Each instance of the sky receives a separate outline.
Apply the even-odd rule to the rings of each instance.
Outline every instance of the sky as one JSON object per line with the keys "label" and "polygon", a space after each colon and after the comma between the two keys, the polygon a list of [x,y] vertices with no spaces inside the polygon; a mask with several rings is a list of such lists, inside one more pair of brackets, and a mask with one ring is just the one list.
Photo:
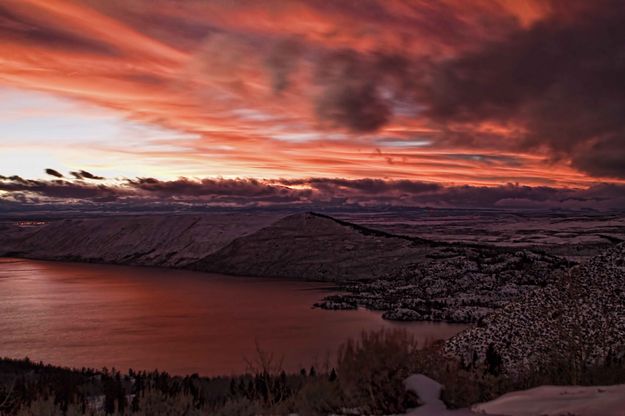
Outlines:
{"label": "sky", "polygon": [[184,203],[232,206],[327,203],[456,206],[618,207],[625,193],[625,2],[614,0],[306,0],[3,0],[0,4],[0,207],[18,209],[39,204],[104,204]]}

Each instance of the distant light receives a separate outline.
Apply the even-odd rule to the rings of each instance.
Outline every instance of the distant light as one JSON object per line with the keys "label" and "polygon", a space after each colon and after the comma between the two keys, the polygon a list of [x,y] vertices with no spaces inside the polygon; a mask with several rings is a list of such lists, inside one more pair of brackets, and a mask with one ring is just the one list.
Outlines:
{"label": "distant light", "polygon": [[377,144],[382,146],[397,147],[424,147],[428,146],[432,144],[432,140],[422,139],[405,140],[397,139],[380,139],[376,141]]}
{"label": "distant light", "polygon": [[256,121],[270,121],[276,119],[276,117],[262,112],[257,110],[251,109],[244,108],[240,109],[231,110],[233,114],[238,117],[245,120]]}

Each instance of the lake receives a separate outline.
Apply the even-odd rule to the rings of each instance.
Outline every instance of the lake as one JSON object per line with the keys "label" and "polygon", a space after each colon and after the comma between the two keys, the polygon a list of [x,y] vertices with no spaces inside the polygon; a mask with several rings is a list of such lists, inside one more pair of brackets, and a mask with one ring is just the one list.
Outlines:
{"label": "lake", "polygon": [[31,359],[61,366],[128,369],[164,370],[174,374],[191,374],[212,375],[237,373],[246,370],[246,359],[254,359],[258,347],[281,358],[287,370],[324,365],[343,341],[358,336],[361,331],[385,328],[404,328],[423,340],[447,338],[466,327],[441,323],[395,323],[382,320],[379,313],[364,310],[330,311],[310,308],[312,304],[328,294],[327,284],[260,278],[243,278],[169,269],[54,262],[0,258],[0,356]]}

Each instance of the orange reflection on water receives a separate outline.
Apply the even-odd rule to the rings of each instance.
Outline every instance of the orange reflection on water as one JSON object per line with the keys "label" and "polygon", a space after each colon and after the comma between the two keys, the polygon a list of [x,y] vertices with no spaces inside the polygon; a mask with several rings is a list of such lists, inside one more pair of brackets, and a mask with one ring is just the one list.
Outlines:
{"label": "orange reflection on water", "polygon": [[375,313],[367,311],[322,311],[310,307],[326,293],[318,283],[219,276],[176,270],[5,259],[0,259],[0,356],[19,358],[27,356],[34,360],[75,367],[106,367],[165,370],[177,374],[198,373],[206,375],[227,374],[246,370],[245,358],[254,358],[257,343],[262,349],[284,357],[284,365],[289,371],[325,362],[329,354],[348,338],[357,336],[361,331],[402,325],[422,339],[446,338],[459,331],[464,326],[426,323],[396,324],[384,321]]}

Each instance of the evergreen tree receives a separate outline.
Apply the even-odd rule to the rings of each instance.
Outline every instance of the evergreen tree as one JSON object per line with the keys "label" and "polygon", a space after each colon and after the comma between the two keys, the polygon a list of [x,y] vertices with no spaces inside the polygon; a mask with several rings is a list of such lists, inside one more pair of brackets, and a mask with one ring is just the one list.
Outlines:
{"label": "evergreen tree", "polygon": [[501,369],[503,362],[501,355],[497,352],[495,348],[494,343],[490,343],[486,353],[486,358],[487,372],[492,375],[497,376],[501,373]]}

